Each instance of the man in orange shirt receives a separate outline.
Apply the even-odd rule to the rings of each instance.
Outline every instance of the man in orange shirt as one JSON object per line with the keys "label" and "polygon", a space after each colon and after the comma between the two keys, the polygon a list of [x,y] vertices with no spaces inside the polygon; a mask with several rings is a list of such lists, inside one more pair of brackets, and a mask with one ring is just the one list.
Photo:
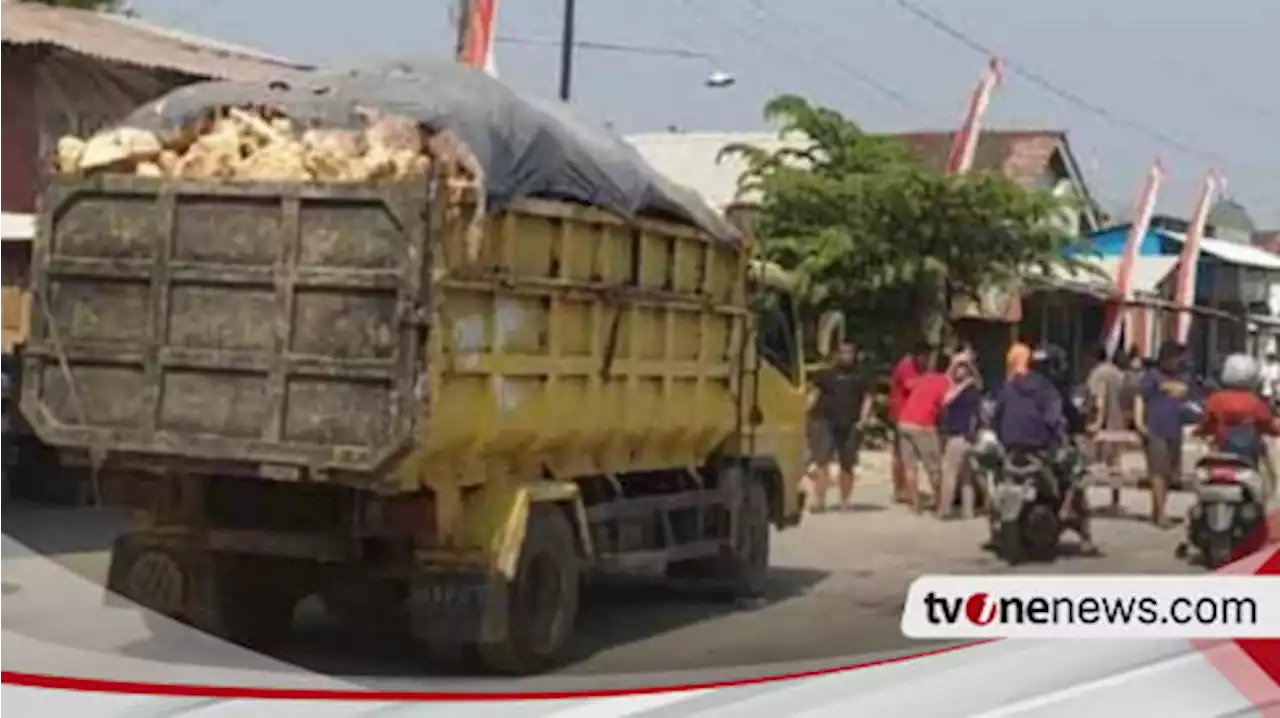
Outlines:
{"label": "man in orange shirt", "polygon": [[948,362],[944,359],[914,380],[898,414],[899,454],[903,467],[906,496],[918,514],[924,509],[919,492],[919,473],[922,468],[927,476],[935,499],[940,496],[942,449],[937,429],[938,420],[951,385],[950,378],[946,372]]}

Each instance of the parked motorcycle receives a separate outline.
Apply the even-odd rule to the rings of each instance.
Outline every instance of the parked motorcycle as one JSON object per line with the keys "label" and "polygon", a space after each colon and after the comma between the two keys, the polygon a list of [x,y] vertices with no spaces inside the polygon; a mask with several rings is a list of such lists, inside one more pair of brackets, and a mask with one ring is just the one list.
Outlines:
{"label": "parked motorcycle", "polygon": [[[1051,560],[1056,556],[1063,529],[1080,530],[1079,519],[1084,513],[1083,479],[1087,467],[1083,454],[1074,443],[1068,443],[1054,451],[1038,453],[985,449],[985,459],[980,459],[988,484],[988,494],[991,498],[990,511],[991,544],[999,556],[1011,565],[1028,560]],[[1063,507],[1069,502],[1072,506],[1067,522],[1062,521]]]}
{"label": "parked motorcycle", "polygon": [[[1217,568],[1226,564],[1240,547],[1263,526],[1266,519],[1265,503],[1265,480],[1254,463],[1236,454],[1224,453],[1212,453],[1201,458],[1196,465],[1196,502],[1188,512],[1188,543],[1199,551],[1207,568]],[[1187,549],[1185,545],[1179,547],[1179,554],[1184,555]]]}

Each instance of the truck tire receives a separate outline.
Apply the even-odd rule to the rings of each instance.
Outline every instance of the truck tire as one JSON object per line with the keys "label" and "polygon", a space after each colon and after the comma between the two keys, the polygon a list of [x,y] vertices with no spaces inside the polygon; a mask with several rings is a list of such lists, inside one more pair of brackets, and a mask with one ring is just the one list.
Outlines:
{"label": "truck tire", "polygon": [[357,581],[341,586],[335,586],[319,592],[318,597],[326,612],[346,627],[374,633],[398,633],[407,630],[408,618],[406,603],[409,588],[402,583],[390,581]]}
{"label": "truck tire", "polygon": [[770,527],[770,510],[767,493],[762,481],[750,477],[743,481],[734,545],[724,549],[720,555],[707,558],[676,562],[669,566],[668,575],[682,581],[691,581],[694,589],[733,599],[757,598],[764,592],[768,571],[771,538]]}
{"label": "truck tire", "polygon": [[207,604],[207,609],[196,614],[195,626],[234,643],[257,649],[271,648],[287,637],[292,627],[295,609],[305,591],[283,562],[265,557],[212,555],[209,562],[201,562],[212,577],[207,592],[201,597]]}
{"label": "truck tire", "polygon": [[269,647],[287,636],[302,588],[288,570],[282,570],[281,561],[262,557],[218,555],[175,545],[150,545],[145,537],[125,536],[117,540],[113,553],[108,588],[147,609],[142,620],[157,639],[172,634],[171,624],[159,618],[165,617],[246,647],[260,649]]}
{"label": "truck tire", "polygon": [[535,505],[530,512],[514,578],[508,587],[506,598],[506,634],[500,642],[482,643],[478,646],[479,658],[485,667],[494,672],[516,675],[536,673],[552,668],[561,658],[572,634],[578,611],[581,566],[576,535],[565,513],[555,505]]}

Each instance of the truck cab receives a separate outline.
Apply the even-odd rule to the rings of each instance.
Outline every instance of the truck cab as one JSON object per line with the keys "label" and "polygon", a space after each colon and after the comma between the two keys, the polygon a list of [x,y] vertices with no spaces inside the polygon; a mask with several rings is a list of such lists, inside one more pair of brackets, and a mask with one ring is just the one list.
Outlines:
{"label": "truck cab", "polygon": [[[755,386],[751,393],[755,402],[751,415],[757,454],[779,457],[777,470],[783,475],[783,486],[799,486],[806,462],[806,426],[808,374],[812,371],[804,351],[802,327],[795,292],[796,284],[793,276],[775,264],[758,260],[752,263],[751,285],[756,316],[759,366],[754,375]],[[782,525],[794,525],[799,522],[804,500],[798,493],[794,499],[782,501],[782,513],[776,519]]]}

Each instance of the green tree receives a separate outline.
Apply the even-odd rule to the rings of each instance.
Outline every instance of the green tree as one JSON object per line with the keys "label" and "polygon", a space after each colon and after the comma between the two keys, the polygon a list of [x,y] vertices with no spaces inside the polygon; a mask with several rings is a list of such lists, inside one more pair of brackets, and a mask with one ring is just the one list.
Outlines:
{"label": "green tree", "polygon": [[893,139],[871,135],[835,110],[814,105],[795,95],[783,95],[766,104],[765,117],[781,126],[780,136],[796,141],[772,153],[750,145],[729,145],[720,154],[741,156],[748,165],[740,182],[740,194],[759,198],[754,227],[764,257],[798,274],[806,315],[811,318],[826,310],[841,310],[849,318],[848,333],[867,349],[890,352],[921,338],[940,339],[953,297],[976,297],[983,288],[1017,282],[1031,267],[1051,272],[1053,265],[1074,262],[1062,258],[1073,239],[1052,222],[1063,210],[1062,200],[1025,188],[996,173],[973,172],[963,176],[947,175],[925,168],[906,146]]}

